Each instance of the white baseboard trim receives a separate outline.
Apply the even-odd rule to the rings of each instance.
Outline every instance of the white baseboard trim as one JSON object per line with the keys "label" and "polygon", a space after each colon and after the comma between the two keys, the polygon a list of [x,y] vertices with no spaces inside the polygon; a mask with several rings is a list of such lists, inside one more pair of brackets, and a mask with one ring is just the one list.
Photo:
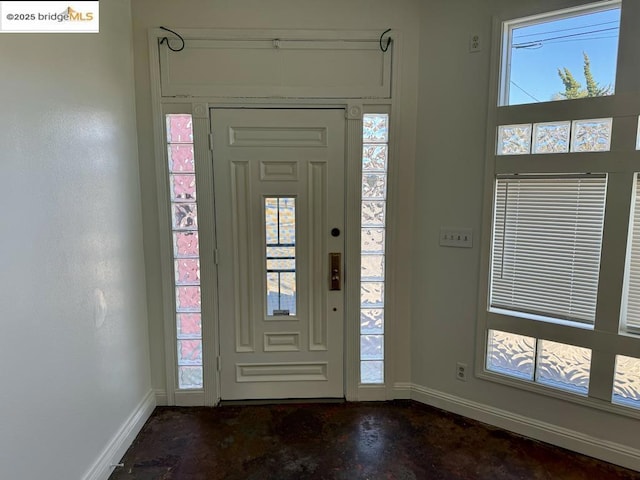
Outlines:
{"label": "white baseboard trim", "polygon": [[599,439],[583,433],[540,421],[500,409],[414,384],[411,387],[411,399],[498,427],[535,439],[631,469],[640,471],[640,450],[624,445]]}
{"label": "white baseboard trim", "polygon": [[168,404],[168,396],[166,390],[162,389],[155,389],[154,391],[156,402],[156,406],[167,406]]}
{"label": "white baseboard trim", "polygon": [[392,399],[412,399],[412,392],[413,384],[406,382],[396,382],[392,388]]}
{"label": "white baseboard trim", "polygon": [[107,480],[113,470],[112,465],[118,463],[132,443],[144,424],[150,416],[156,405],[155,391],[150,390],[119,429],[111,440],[106,446],[88,471],[81,480]]}

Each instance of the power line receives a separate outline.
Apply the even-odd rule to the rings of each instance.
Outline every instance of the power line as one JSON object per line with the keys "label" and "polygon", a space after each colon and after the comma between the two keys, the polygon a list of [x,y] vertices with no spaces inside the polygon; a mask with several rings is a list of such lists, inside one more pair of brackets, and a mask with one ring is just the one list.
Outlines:
{"label": "power line", "polygon": [[619,38],[616,34],[611,36],[605,36],[593,37],[582,39],[577,39],[563,40],[551,41],[547,44],[565,43],[583,41],[593,40],[604,39]]}
{"label": "power line", "polygon": [[540,100],[525,90],[512,80],[510,80],[511,85],[512,84],[528,96],[537,102],[541,102]]}
{"label": "power line", "polygon": [[[568,31],[581,29],[594,27],[603,25],[612,24],[614,23],[619,24],[618,20],[612,21],[593,24],[576,27],[554,30],[547,31],[521,35],[513,35],[513,39],[533,36],[544,35],[552,33],[564,32]],[[523,28],[528,28],[526,27],[520,27]]]}
{"label": "power line", "polygon": [[518,49],[521,48],[528,48],[539,45],[545,42],[548,42],[552,40],[582,36],[594,33],[600,33],[600,32],[616,30],[619,28],[617,27],[612,27],[612,28],[593,30],[588,32],[584,32],[566,35],[546,38],[542,39],[534,40],[528,42],[516,44],[512,44],[512,48]]}

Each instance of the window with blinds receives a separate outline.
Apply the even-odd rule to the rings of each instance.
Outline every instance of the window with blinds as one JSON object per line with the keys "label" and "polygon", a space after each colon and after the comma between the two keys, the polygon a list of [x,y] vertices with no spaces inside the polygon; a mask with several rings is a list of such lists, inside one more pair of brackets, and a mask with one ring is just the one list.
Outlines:
{"label": "window with blinds", "polygon": [[[595,316],[607,179],[605,175],[543,176],[511,175],[496,178],[490,298],[490,307],[550,318],[594,324]],[[637,273],[638,311],[640,316],[640,232],[638,236]]]}
{"label": "window with blinds", "polygon": [[627,263],[625,271],[625,284],[621,310],[622,318],[622,328],[629,332],[636,333],[640,333],[640,194],[639,184],[640,180],[640,176],[636,173],[630,221],[628,246]]}

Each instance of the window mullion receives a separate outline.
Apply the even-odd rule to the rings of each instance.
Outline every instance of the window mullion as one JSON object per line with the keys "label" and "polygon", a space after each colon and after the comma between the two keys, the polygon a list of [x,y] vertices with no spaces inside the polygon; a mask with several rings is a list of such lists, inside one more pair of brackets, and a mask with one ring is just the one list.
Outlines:
{"label": "window mullion", "polygon": [[605,215],[605,221],[603,233],[600,269],[596,311],[595,329],[616,334],[619,330],[621,299],[619,294],[612,295],[611,292],[622,292],[624,276],[630,208],[633,186],[634,175],[630,173],[610,173],[608,181]]}

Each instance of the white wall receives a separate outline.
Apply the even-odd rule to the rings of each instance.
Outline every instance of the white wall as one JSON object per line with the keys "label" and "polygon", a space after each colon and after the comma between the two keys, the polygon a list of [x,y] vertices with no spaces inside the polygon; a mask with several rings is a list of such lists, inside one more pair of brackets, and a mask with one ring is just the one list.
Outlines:
{"label": "white wall", "polygon": [[[416,172],[414,260],[412,305],[412,383],[446,394],[527,417],[536,422],[544,422],[576,431],[604,442],[611,441],[636,449],[640,447],[637,434],[640,421],[473,378],[480,255],[480,242],[487,121],[487,94],[489,87],[491,17],[512,4],[509,0],[468,2],[460,0],[434,0],[424,3],[421,22],[419,115]],[[438,244],[439,227],[444,226],[471,226],[475,232],[473,249],[442,248]],[[479,33],[483,44],[481,53],[468,53],[469,35]],[[458,361],[468,364],[469,380],[464,383],[455,379],[455,369]],[[569,2],[547,1],[551,11]],[[636,459],[635,468],[640,468],[640,459]]]}
{"label": "white wall", "polygon": [[[392,226],[397,239],[397,260],[388,266],[388,271],[393,270],[397,282],[395,327],[387,338],[397,353],[392,360],[392,374],[397,382],[408,382],[410,377],[408,344],[409,332],[409,286],[413,168],[415,153],[415,127],[417,94],[418,3],[414,0],[405,0],[390,2],[383,0],[325,0],[321,1],[301,0],[277,0],[266,2],[262,0],[191,0],[186,8],[184,3],[167,0],[135,0],[132,4],[134,31],[136,87],[145,237],[145,251],[147,267],[152,375],[154,387],[161,392],[165,390],[163,319],[159,260],[160,255],[155,163],[154,159],[147,33],[149,28],[164,26],[178,31],[182,28],[303,29],[359,30],[370,29],[384,30],[391,28],[402,36],[402,50],[396,53],[402,57],[401,83],[398,88],[403,99],[399,109],[400,130],[396,140],[400,148],[398,157],[392,160],[400,163],[398,182],[395,186],[398,193],[396,224]],[[161,162],[158,168],[165,168]]]}
{"label": "white wall", "polygon": [[100,34],[0,34],[0,104],[0,169],[3,188],[3,220],[0,224],[0,303],[1,307],[0,366],[0,478],[27,480],[82,478],[150,390],[145,292],[134,101],[130,9],[129,0],[101,2]]}

